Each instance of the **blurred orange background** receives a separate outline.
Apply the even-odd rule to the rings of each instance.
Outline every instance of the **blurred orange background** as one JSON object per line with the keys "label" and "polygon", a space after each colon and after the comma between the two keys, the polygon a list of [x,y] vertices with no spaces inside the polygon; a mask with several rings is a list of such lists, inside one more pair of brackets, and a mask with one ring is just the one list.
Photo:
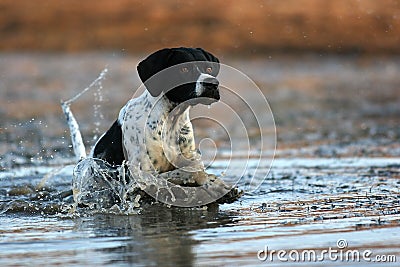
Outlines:
{"label": "blurred orange background", "polygon": [[[24,151],[30,147],[41,150],[59,143],[59,151],[73,151],[65,145],[70,136],[59,102],[74,96],[93,81],[106,66],[109,70],[106,79],[72,105],[86,142],[94,142],[93,137],[107,130],[118,115],[119,110],[142,83],[136,73],[137,63],[150,53],[161,48],[179,46],[202,47],[216,55],[223,63],[242,71],[254,81],[269,101],[275,120],[279,148],[291,148],[297,156],[300,152],[309,155],[350,155],[399,156],[400,112],[400,0],[302,0],[250,1],[216,0],[212,1],[100,0],[0,0],[0,153]],[[320,150],[319,145],[340,143],[341,147],[330,150]],[[250,90],[234,85],[237,92],[251,95]],[[348,146],[350,150],[342,149],[342,145]],[[263,130],[270,131],[268,124]],[[254,108],[259,103],[256,98]]]}
{"label": "blurred orange background", "polygon": [[348,52],[393,53],[400,53],[400,1],[388,0],[365,0],[361,1],[347,0],[337,0],[333,1],[319,0],[244,1],[222,0],[207,1],[105,0],[88,1],[74,0],[65,1],[57,0],[40,0],[30,1],[0,0],[0,51],[66,51],[70,52],[91,50],[124,51],[131,53],[141,52],[146,53],[163,47],[180,46],[201,46],[219,54],[239,54],[310,51],[344,53]]}

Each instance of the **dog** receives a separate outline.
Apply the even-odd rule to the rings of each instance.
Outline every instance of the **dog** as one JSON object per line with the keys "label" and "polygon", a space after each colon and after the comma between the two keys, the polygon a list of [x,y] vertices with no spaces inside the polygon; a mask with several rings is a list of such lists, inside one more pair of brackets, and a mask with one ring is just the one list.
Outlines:
{"label": "dog", "polygon": [[[220,64],[218,58],[201,48],[187,48],[182,47],[163,49],[153,53],[138,64],[137,71],[146,90],[138,97],[130,99],[120,111],[118,117],[109,129],[98,140],[87,157],[78,124],[70,109],[70,105],[80,94],[61,104],[70,129],[73,148],[78,162],[73,171],[73,193],[75,202],[81,207],[112,207],[117,204],[124,208],[144,204],[153,204],[154,200],[170,205],[185,207],[192,207],[233,202],[242,196],[243,191],[234,186],[229,185],[215,175],[207,173],[201,159],[200,153],[196,148],[193,128],[189,116],[189,111],[192,106],[199,104],[210,105],[220,100],[219,82],[217,76],[220,70]],[[98,79],[104,76],[103,71]]]}
{"label": "dog", "polygon": [[[131,99],[120,111],[117,119],[108,130],[99,138],[91,152],[91,157],[101,159],[114,166],[120,165],[125,161],[138,166],[141,170],[160,174],[184,168],[191,168],[192,172],[198,171],[204,168],[199,157],[199,153],[196,148],[192,125],[189,118],[190,107],[197,104],[204,104],[209,105],[220,100],[219,83],[216,77],[219,73],[220,67],[218,58],[201,48],[166,48],[153,53],[138,64],[137,69],[140,78],[146,89],[139,97]],[[201,177],[191,181],[187,180],[183,183],[205,184],[206,176],[202,175]]]}

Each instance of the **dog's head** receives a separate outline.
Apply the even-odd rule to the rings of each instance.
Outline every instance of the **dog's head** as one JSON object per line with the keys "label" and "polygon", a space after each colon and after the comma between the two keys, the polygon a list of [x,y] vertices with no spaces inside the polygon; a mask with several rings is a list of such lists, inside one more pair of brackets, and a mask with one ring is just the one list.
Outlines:
{"label": "dog's head", "polygon": [[198,104],[196,103],[210,104],[219,100],[220,98],[218,87],[219,83],[216,78],[220,68],[218,59],[210,53],[200,48],[182,48],[168,48],[160,50],[152,54],[138,64],[137,70],[142,81],[152,96],[156,97],[164,93],[169,100],[178,104],[186,101],[190,104]]}

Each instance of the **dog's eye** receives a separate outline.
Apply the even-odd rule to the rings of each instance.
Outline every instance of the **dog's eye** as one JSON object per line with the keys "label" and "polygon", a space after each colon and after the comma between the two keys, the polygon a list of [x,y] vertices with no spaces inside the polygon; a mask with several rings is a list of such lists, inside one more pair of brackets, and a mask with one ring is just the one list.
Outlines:
{"label": "dog's eye", "polygon": [[212,73],[212,68],[211,67],[207,67],[206,70],[207,73]]}
{"label": "dog's eye", "polygon": [[187,67],[182,67],[181,70],[182,73],[186,73],[190,71],[189,70]]}

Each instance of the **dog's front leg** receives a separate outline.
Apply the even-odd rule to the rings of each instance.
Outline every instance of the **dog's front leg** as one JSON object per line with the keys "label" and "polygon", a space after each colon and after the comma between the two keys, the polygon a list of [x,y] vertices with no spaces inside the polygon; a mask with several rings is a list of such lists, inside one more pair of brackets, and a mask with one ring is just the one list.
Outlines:
{"label": "dog's front leg", "polygon": [[175,170],[174,170],[158,174],[158,177],[161,177],[174,184],[184,186],[199,186],[204,184],[207,179],[208,174],[206,172],[202,171],[190,172],[192,171],[186,171],[182,169],[177,169]]}
{"label": "dog's front leg", "polygon": [[181,169],[176,169],[176,170],[165,172],[157,175],[158,177],[166,179],[167,181],[177,185],[184,186],[195,186],[193,187],[200,186],[217,186],[226,189],[232,188],[222,180],[213,174],[208,174],[205,170],[195,171],[194,172]]}

